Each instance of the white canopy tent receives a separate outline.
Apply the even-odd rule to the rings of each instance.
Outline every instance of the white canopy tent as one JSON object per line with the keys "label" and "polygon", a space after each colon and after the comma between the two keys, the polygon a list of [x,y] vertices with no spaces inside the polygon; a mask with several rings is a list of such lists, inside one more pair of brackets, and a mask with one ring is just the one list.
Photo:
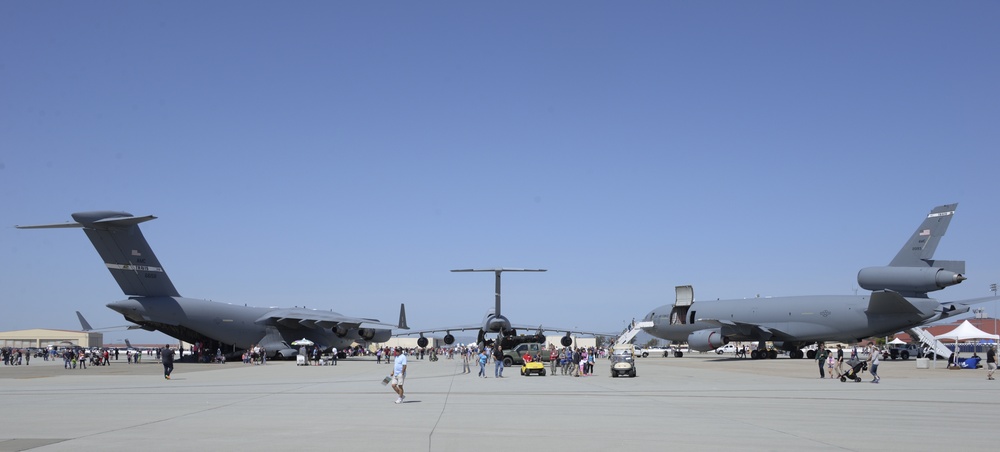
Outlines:
{"label": "white canopy tent", "polygon": [[897,337],[892,340],[893,341],[888,342],[889,345],[903,345],[907,343]]}
{"label": "white canopy tent", "polygon": [[974,339],[989,339],[996,340],[1000,339],[1000,335],[987,333],[979,329],[973,325],[967,320],[966,320],[953,330],[949,332],[936,336],[935,339],[940,340],[953,340],[955,343],[955,352],[957,357],[958,349],[958,341],[966,341]]}
{"label": "white canopy tent", "polygon": [[974,339],[991,339],[996,340],[1000,339],[1000,335],[987,333],[977,328],[966,319],[963,323],[951,331],[934,337],[939,340],[946,340],[944,339],[959,341]]}

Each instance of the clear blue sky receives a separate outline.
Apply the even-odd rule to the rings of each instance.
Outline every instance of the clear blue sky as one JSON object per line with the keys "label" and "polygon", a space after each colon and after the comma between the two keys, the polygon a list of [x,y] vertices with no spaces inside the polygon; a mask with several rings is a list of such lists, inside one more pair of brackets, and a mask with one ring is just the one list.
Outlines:
{"label": "clear blue sky", "polygon": [[[968,282],[935,294],[945,301],[989,295],[989,283],[1000,282],[997,187],[1000,176],[1000,4],[993,2],[516,2],[64,2],[0,2],[0,225],[0,329],[79,328],[73,311],[81,310],[95,326],[123,324],[104,304],[124,297],[82,231],[72,230],[17,231],[12,225],[69,221],[72,211],[118,210],[159,216],[142,229],[182,296],[261,306],[306,306],[392,321],[405,301],[411,326],[421,328],[477,322],[492,304],[492,274],[450,274],[452,268],[504,266],[549,269],[545,274],[504,274],[504,311],[515,321],[614,331],[673,298],[673,286],[693,283],[697,299],[853,293],[859,268],[887,263],[934,205],[962,203],[935,257],[968,261]],[[105,341],[161,337],[108,332]]]}

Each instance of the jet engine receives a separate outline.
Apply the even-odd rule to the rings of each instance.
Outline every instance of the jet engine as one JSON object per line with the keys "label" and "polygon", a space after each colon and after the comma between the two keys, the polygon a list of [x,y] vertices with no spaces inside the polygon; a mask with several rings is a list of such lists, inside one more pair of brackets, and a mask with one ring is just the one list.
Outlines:
{"label": "jet engine", "polygon": [[387,329],[363,328],[359,328],[357,331],[357,335],[362,339],[372,342],[386,342],[391,336],[391,330]]}
{"label": "jet engine", "polygon": [[453,344],[455,341],[455,337],[449,333],[443,337],[443,340],[444,344],[449,345]]}
{"label": "jet engine", "polygon": [[568,347],[572,345],[573,341],[571,337],[567,334],[560,339],[560,343],[565,347]]}
{"label": "jet engine", "polygon": [[869,267],[861,270],[858,274],[858,282],[861,287],[867,290],[889,290],[906,293],[925,293],[935,291],[958,284],[966,279],[962,274],[937,267]]}
{"label": "jet engine", "polygon": [[729,339],[721,334],[721,329],[707,329],[705,330],[699,330],[692,333],[688,336],[688,345],[691,350],[700,351],[709,351],[717,348],[729,343]]}
{"label": "jet engine", "polygon": [[417,343],[418,347],[419,347],[423,348],[427,346],[429,342],[427,338],[422,336],[418,338]]}
{"label": "jet engine", "polygon": [[345,337],[348,333],[349,332],[347,328],[344,326],[339,324],[332,328],[332,332],[341,338]]}

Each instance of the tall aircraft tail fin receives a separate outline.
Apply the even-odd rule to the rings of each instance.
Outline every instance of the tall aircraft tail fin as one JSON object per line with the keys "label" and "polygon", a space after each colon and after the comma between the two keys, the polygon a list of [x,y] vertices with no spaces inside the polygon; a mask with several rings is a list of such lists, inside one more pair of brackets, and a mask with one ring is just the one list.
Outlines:
{"label": "tall aircraft tail fin", "polygon": [[[965,261],[949,261],[932,259],[937,246],[944,235],[957,207],[957,203],[935,207],[928,215],[888,266],[862,268],[858,274],[858,284],[863,288],[874,291],[894,291],[905,297],[913,297],[926,298],[929,292],[936,291],[965,281]],[[883,300],[878,306],[874,306],[868,312],[879,312],[890,303]],[[876,301],[873,295],[872,302]]]}
{"label": "tall aircraft tail fin", "polygon": [[104,261],[107,267],[126,295],[133,296],[180,296],[161,266],[137,224],[157,218],[152,215],[137,217],[125,212],[98,211],[96,212],[82,212],[71,214],[76,223],[66,223],[16,227],[21,229],[66,228],[82,228]]}
{"label": "tall aircraft tail fin", "polygon": [[933,265],[931,260],[942,237],[944,236],[957,207],[957,203],[936,207],[932,210],[890,263],[889,267],[925,267]]}
{"label": "tall aircraft tail fin", "polygon": [[409,329],[406,318],[405,309],[405,304],[401,303],[400,309],[399,320],[397,327],[397,329]]}

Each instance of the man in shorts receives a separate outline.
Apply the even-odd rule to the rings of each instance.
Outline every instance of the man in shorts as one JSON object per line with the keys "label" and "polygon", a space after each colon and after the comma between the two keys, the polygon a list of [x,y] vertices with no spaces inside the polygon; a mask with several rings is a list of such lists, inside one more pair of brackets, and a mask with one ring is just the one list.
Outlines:
{"label": "man in shorts", "polygon": [[406,356],[402,349],[397,347],[394,351],[395,358],[393,372],[391,381],[391,385],[393,389],[399,396],[395,403],[400,404],[405,398],[403,387],[405,376],[406,374],[407,362]]}

